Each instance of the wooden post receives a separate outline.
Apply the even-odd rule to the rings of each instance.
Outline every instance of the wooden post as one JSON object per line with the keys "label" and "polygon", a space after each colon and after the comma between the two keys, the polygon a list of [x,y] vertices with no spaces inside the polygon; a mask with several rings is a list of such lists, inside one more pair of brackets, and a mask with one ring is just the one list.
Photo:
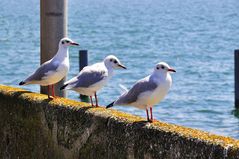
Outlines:
{"label": "wooden post", "polygon": [[[87,50],[80,50],[79,53],[79,71],[81,71],[84,67],[88,65],[88,54]],[[80,97],[81,101],[88,102],[89,102],[89,97],[84,95],[80,95]]]}
{"label": "wooden post", "polygon": [[[58,49],[58,44],[61,38],[66,37],[67,35],[67,0],[40,0],[40,37],[41,43],[40,47],[41,57],[41,64],[50,59],[54,56]],[[61,90],[59,89],[63,84],[65,79],[63,79],[55,85],[55,94],[58,96],[64,96],[67,94],[63,91],[59,91]],[[41,93],[47,94],[47,87],[41,87]]]}
{"label": "wooden post", "polygon": [[235,64],[234,68],[235,84],[235,107],[238,108],[239,108],[239,50],[235,50],[234,53],[234,64]]}

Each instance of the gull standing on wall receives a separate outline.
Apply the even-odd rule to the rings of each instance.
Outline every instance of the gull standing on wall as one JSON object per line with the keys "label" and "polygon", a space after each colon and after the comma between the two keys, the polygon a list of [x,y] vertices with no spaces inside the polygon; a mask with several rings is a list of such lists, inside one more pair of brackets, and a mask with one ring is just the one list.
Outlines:
{"label": "gull standing on wall", "polygon": [[[156,104],[163,100],[166,95],[168,92],[172,84],[172,80],[171,76],[169,72],[176,72],[175,70],[171,68],[168,64],[164,62],[161,62],[156,65],[152,74],[136,82],[132,88],[128,91],[122,94],[118,99],[107,106],[106,108],[109,108],[115,105],[127,105],[136,107],[140,109],[146,109],[147,119],[150,122],[154,121],[153,120],[152,107]],[[151,118],[149,118],[148,107],[150,111]]]}
{"label": "gull standing on wall", "polygon": [[[19,85],[38,84],[42,86],[48,86],[48,97],[49,99],[53,99],[55,97],[54,90],[54,84],[58,82],[66,76],[69,70],[69,58],[68,47],[71,46],[76,45],[80,45],[68,38],[62,38],[59,43],[58,50],[55,56],[51,59],[42,64],[36,71],[24,80],[19,83]],[[50,87],[51,85],[52,92],[52,96],[50,96]]]}
{"label": "gull standing on wall", "polygon": [[92,96],[95,96],[96,108],[98,105],[98,101],[96,93],[100,89],[107,84],[108,80],[112,77],[113,73],[113,69],[121,68],[125,69],[127,68],[123,65],[122,65],[118,58],[112,55],[110,55],[105,58],[103,62],[97,63],[90,66],[87,66],[83,68],[77,76],[73,78],[66,82],[65,82],[64,86],[61,87],[61,90],[65,89],[68,90],[73,90],[80,93],[80,94],[90,96],[91,101],[91,105],[94,106],[92,98]]}

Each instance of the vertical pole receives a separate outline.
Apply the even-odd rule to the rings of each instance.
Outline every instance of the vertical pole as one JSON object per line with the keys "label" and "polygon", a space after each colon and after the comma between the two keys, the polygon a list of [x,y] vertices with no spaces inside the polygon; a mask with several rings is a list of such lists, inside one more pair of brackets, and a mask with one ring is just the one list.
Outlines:
{"label": "vertical pole", "polygon": [[234,69],[235,85],[235,107],[238,108],[239,108],[239,50],[235,50],[234,53],[234,65],[235,63]]}
{"label": "vertical pole", "polygon": [[[88,54],[87,50],[80,50],[79,53],[79,71],[81,71],[84,67],[88,65]],[[89,100],[88,96],[82,95],[80,95],[80,99],[85,102],[89,102]]]}
{"label": "vertical pole", "polygon": [[[40,37],[41,43],[40,48],[41,56],[41,60],[40,62],[41,64],[50,59],[54,56],[58,49],[58,44],[61,38],[66,37],[67,35],[67,0],[40,0]],[[66,96],[65,92],[59,90],[61,89],[59,89],[63,84],[65,79],[63,79],[55,85],[55,94],[58,96]],[[47,94],[48,92],[46,87],[41,87],[41,93]]]}

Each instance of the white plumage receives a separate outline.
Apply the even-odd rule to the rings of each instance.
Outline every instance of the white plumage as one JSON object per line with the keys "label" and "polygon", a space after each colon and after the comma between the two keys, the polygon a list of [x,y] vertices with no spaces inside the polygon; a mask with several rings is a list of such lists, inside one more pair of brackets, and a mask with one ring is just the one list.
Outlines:
{"label": "white plumage", "polygon": [[87,66],[81,70],[79,74],[75,77],[66,82],[65,83],[63,87],[61,87],[61,89],[72,90],[84,95],[90,96],[92,107],[93,105],[92,96],[95,95],[96,102],[96,106],[98,106],[98,102],[96,92],[106,85],[109,79],[112,77],[113,73],[113,69],[119,68],[123,68],[126,69],[126,67],[121,64],[118,58],[112,55],[110,55],[105,58],[103,62],[97,63],[90,66]]}
{"label": "white plumage", "polygon": [[[152,121],[153,119],[152,111],[152,107],[156,104],[162,101],[168,92],[172,84],[172,80],[171,76],[168,72],[176,72],[174,69],[170,68],[168,64],[164,62],[161,62],[156,65],[152,74],[136,82],[130,90],[124,93],[115,101],[107,106],[107,108],[111,107],[115,105],[127,105],[136,107],[140,109],[146,109],[147,117],[148,121]],[[150,108],[151,116],[151,120],[149,119],[148,112],[148,108]]]}
{"label": "white plumage", "polygon": [[[49,90],[49,86],[52,85],[52,94],[54,98],[54,91],[53,84],[57,83],[58,82],[66,76],[69,70],[69,58],[68,47],[72,45],[80,45],[67,38],[62,38],[59,43],[59,47],[57,52],[55,56],[51,59],[42,64],[38,69],[24,80],[23,81],[19,83],[19,85],[38,84],[42,86],[48,86],[48,92]],[[51,98],[49,94],[49,91],[48,93],[48,97]]]}

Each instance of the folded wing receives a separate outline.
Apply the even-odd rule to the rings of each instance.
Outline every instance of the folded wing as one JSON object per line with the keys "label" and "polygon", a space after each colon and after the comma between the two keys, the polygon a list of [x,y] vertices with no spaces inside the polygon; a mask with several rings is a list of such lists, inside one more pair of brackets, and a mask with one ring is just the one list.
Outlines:
{"label": "folded wing", "polygon": [[65,83],[66,87],[66,89],[79,88],[86,88],[91,86],[98,82],[99,82],[107,76],[105,70],[97,70],[87,69],[83,69],[78,75],[67,82]]}
{"label": "folded wing", "polygon": [[59,63],[55,62],[48,61],[46,62],[40,66],[37,70],[24,81],[24,82],[28,83],[26,82],[36,81],[40,81],[44,79],[45,77],[46,79],[48,75],[49,77],[52,73],[56,72],[58,67],[59,67]]}
{"label": "folded wing", "polygon": [[153,90],[157,88],[157,84],[156,83],[152,81],[147,78],[145,78],[143,79],[138,81],[130,90],[119,97],[118,100],[115,101],[114,105],[120,104],[119,105],[123,104],[121,105],[129,104],[135,102],[136,102],[137,99],[141,93],[145,93],[144,92]]}

